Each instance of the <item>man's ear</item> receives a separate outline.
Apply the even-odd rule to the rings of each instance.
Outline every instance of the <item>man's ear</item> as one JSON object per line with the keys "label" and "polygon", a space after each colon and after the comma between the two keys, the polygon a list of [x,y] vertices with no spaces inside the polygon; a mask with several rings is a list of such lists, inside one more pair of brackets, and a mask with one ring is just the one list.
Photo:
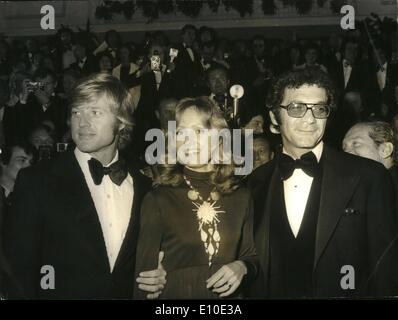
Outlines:
{"label": "man's ear", "polygon": [[160,114],[158,110],[155,110],[155,114],[157,119],[159,120],[160,118]]}
{"label": "man's ear", "polygon": [[270,131],[275,134],[280,134],[280,128],[279,124],[273,111],[269,111],[269,115],[271,120]]}
{"label": "man's ear", "polygon": [[269,114],[272,124],[276,126],[279,126],[279,124],[276,119],[276,117],[273,111],[269,111]]}
{"label": "man's ear", "polygon": [[378,146],[378,152],[380,156],[382,159],[386,159],[392,156],[394,149],[394,147],[392,143],[390,142],[385,142]]}

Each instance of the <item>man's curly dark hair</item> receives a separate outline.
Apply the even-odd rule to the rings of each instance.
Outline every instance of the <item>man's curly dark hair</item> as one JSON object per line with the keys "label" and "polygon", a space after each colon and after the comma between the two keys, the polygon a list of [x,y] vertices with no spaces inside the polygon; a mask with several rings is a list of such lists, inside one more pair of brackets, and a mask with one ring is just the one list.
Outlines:
{"label": "man's curly dark hair", "polygon": [[314,85],[325,89],[328,97],[328,104],[333,111],[337,108],[336,104],[337,96],[335,86],[328,74],[316,67],[308,67],[298,70],[290,71],[276,78],[272,85],[266,101],[267,109],[273,112],[279,124],[279,117],[280,105],[283,100],[285,89],[297,89],[304,85]]}

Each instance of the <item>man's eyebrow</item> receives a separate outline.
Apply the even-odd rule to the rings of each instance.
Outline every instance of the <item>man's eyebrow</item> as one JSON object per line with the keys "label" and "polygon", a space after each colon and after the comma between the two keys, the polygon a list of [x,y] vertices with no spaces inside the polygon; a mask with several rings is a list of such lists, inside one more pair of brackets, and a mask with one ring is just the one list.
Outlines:
{"label": "man's eyebrow", "polygon": [[301,103],[309,105],[325,104],[327,104],[327,101],[320,101],[311,103],[302,101],[300,100],[294,100],[289,103]]}

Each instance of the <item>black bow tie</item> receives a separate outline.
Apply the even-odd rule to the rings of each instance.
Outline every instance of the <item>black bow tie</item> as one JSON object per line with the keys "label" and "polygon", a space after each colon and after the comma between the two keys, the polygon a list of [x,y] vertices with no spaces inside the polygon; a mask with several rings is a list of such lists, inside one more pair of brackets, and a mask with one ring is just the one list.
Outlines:
{"label": "black bow tie", "polygon": [[379,65],[377,66],[376,67],[376,72],[380,72],[378,71],[384,72],[385,70],[383,66]]}
{"label": "black bow tie", "polygon": [[93,158],[91,158],[88,162],[91,175],[95,184],[97,185],[101,184],[104,175],[109,175],[111,181],[120,187],[121,184],[127,176],[127,170],[125,162],[121,159],[120,159],[108,167],[103,167],[100,161]]}
{"label": "black bow tie", "polygon": [[293,173],[295,169],[302,169],[308,176],[314,177],[319,169],[319,165],[316,157],[313,152],[309,152],[303,155],[302,155],[300,159],[294,160],[289,156],[283,153],[280,158],[279,165],[280,170],[281,174],[283,180],[290,178]]}
{"label": "black bow tie", "polygon": [[345,68],[346,66],[346,68],[353,65],[349,62],[347,61],[344,61],[343,63]]}

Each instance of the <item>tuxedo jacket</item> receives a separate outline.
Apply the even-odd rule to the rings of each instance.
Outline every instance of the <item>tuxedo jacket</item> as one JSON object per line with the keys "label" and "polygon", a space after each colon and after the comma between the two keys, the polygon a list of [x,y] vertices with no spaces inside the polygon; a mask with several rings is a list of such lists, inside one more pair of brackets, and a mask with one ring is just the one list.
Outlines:
{"label": "tuxedo jacket", "polygon": [[398,66],[392,63],[388,63],[386,75],[385,87],[381,91],[378,81],[377,76],[377,72],[376,68],[372,64],[368,69],[368,77],[369,81],[367,81],[368,86],[367,87],[366,94],[368,103],[372,108],[370,111],[374,112],[376,115],[381,116],[379,106],[383,103],[389,106],[388,121],[395,113],[395,99],[394,94],[395,86],[398,85]]}
{"label": "tuxedo jacket", "polygon": [[[374,296],[389,296],[397,293],[397,254],[395,216],[395,206],[392,182],[388,172],[383,166],[374,161],[339,152],[325,146],[322,154],[323,172],[319,210],[316,230],[315,251],[313,265],[313,296],[318,297]],[[247,185],[253,190],[255,217],[255,244],[262,267],[262,271],[251,293],[253,298],[268,298],[268,292],[270,264],[270,248],[273,244],[270,238],[270,220],[272,201],[279,198],[275,193],[276,186],[281,181],[277,157],[257,170],[249,180]],[[355,273],[355,290],[342,290],[341,280],[345,273],[341,273],[341,268],[346,265],[353,266]]]}
{"label": "tuxedo jacket", "polygon": [[178,79],[179,87],[177,93],[177,99],[193,96],[197,91],[198,82],[200,82],[200,78],[202,73],[202,66],[200,60],[200,56],[193,48],[192,50],[194,54],[194,61],[192,61],[189,54],[187,49],[182,45],[177,46],[178,54],[174,61],[175,65],[175,73]]}
{"label": "tuxedo jacket", "polygon": [[[110,267],[101,226],[96,209],[82,171],[72,149],[53,161],[44,162],[21,171],[16,182],[10,217],[6,222],[6,254],[11,266],[13,280],[17,285],[9,290],[10,298],[47,299],[124,299],[133,298],[135,255],[141,200],[149,187],[148,181],[134,169],[130,169],[134,187],[134,195],[129,225],[112,273]],[[53,267],[55,278],[55,289],[41,289],[41,268],[46,265]]]}
{"label": "tuxedo jacket", "polygon": [[366,75],[364,71],[366,69],[362,65],[358,64],[353,64],[350,76],[348,81],[347,86],[345,86],[344,73],[344,68],[343,61],[338,61],[336,60],[334,64],[332,64],[329,70],[330,71],[330,75],[334,82],[342,98],[346,92],[355,91],[363,93],[366,87]]}

